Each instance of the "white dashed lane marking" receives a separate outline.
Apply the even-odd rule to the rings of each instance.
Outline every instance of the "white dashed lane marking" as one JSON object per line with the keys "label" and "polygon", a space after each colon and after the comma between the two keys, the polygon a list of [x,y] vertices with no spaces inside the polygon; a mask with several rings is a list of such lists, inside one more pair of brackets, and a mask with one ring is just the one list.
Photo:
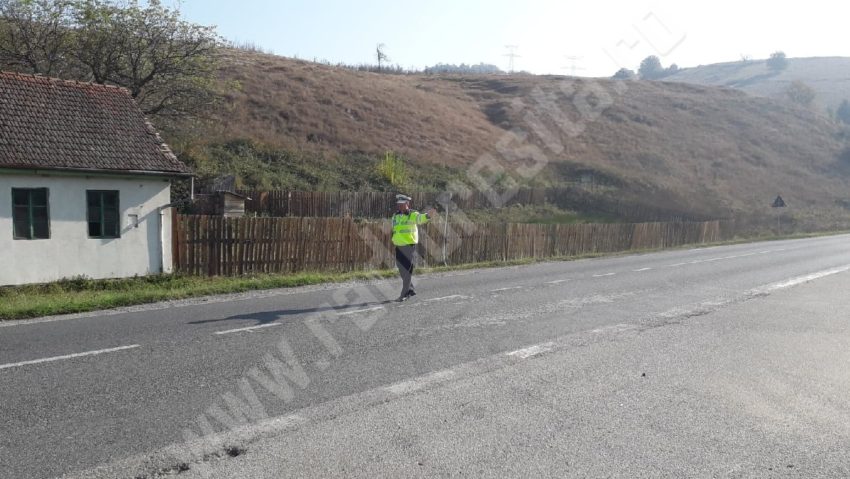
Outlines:
{"label": "white dashed lane marking", "polygon": [[562,280],[557,280],[546,282],[546,284],[559,284],[570,281],[571,280],[565,279],[560,279]]}
{"label": "white dashed lane marking", "polygon": [[616,273],[612,273],[599,274],[593,275],[594,278],[607,277],[616,275]]}
{"label": "white dashed lane marking", "polygon": [[469,296],[459,295],[452,295],[448,296],[435,298],[432,298],[424,300],[423,302],[432,302],[449,300],[454,299],[467,299],[471,298]]}
{"label": "white dashed lane marking", "polygon": [[491,290],[492,293],[508,291],[513,290],[522,289],[522,287],[521,286],[517,286],[515,287],[508,287]]}
{"label": "white dashed lane marking", "polygon": [[647,268],[636,269],[638,270],[633,270],[633,272],[643,272],[648,271],[653,269],[649,267],[645,267]]}
{"label": "white dashed lane marking", "polygon": [[506,353],[507,356],[517,357],[521,359],[526,359],[552,350],[555,345],[556,344],[552,342],[536,345]]}
{"label": "white dashed lane marking", "polygon": [[113,348],[91,351],[61,356],[39,359],[26,361],[15,363],[0,365],[0,370],[26,366],[71,359],[98,355],[128,350],[140,347],[137,343],[136,345],[125,346]]}
{"label": "white dashed lane marking", "polygon": [[380,306],[376,307],[358,310],[343,312],[337,313],[338,316],[343,316],[357,314],[377,311],[385,309],[384,307]]}
{"label": "white dashed lane marking", "polygon": [[456,373],[452,370],[445,370],[436,372],[423,376],[391,385],[384,388],[388,392],[401,396],[421,389],[427,386],[449,380],[455,377]]}
{"label": "white dashed lane marking", "polygon": [[697,260],[672,264],[665,266],[668,267],[677,267],[681,266],[705,263],[717,261],[735,259],[748,257],[778,252],[785,251],[785,249],[777,249],[775,250],[767,250],[758,252],[736,255],[710,258],[701,260]]}
{"label": "white dashed lane marking", "polygon": [[234,329],[215,332],[214,335],[222,335],[235,333],[242,332],[250,332],[256,330],[272,327],[279,326],[282,324],[280,323],[271,323],[255,326]]}

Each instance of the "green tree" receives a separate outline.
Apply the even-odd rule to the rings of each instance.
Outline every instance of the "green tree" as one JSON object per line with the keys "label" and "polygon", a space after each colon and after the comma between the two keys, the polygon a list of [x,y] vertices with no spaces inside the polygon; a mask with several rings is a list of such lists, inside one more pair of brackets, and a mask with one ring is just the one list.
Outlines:
{"label": "green tree", "polygon": [[641,79],[649,80],[653,80],[661,78],[664,76],[665,72],[664,68],[662,67],[660,59],[656,55],[652,55],[645,58],[641,63],[638,72]]}
{"label": "green tree", "polygon": [[612,79],[621,80],[630,80],[636,78],[636,75],[634,71],[626,68],[620,68],[612,77]]}
{"label": "green tree", "polygon": [[791,83],[785,92],[786,96],[793,102],[802,106],[807,107],[811,106],[816,96],[816,92],[804,82],[798,80]]}
{"label": "green tree", "polygon": [[68,53],[73,31],[72,6],[70,2],[53,0],[0,0],[0,67],[9,70],[39,74],[48,76],[67,74],[68,62]]}
{"label": "green tree", "polygon": [[75,53],[77,59],[91,71],[94,81],[126,87],[148,115],[186,115],[211,102],[215,69],[215,53],[220,43],[214,28],[195,24],[182,20],[178,10],[164,7],[157,1],[151,1],[144,7],[134,4],[123,6],[104,0],[86,0],[77,11],[78,37]]}
{"label": "green tree", "polygon": [[775,72],[780,72],[786,69],[788,65],[788,61],[785,53],[781,51],[777,51],[770,55],[770,56],[766,63],[769,69]]}
{"label": "green tree", "polygon": [[216,52],[221,42],[214,29],[182,20],[179,10],[162,6],[158,0],[151,0],[145,4],[110,0],[0,0],[0,67],[84,81],[122,86],[128,90],[146,114],[162,117],[195,115],[213,103],[215,96]]}

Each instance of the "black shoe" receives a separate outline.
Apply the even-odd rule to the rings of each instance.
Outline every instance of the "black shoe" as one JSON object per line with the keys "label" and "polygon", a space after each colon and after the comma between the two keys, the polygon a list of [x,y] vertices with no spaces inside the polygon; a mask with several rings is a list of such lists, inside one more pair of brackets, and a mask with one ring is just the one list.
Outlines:
{"label": "black shoe", "polygon": [[407,294],[407,297],[412,297],[416,295],[416,292],[412,290],[409,290]]}
{"label": "black shoe", "polygon": [[405,296],[401,296],[395,301],[399,302],[403,302],[407,300],[408,298],[408,296],[404,295]]}

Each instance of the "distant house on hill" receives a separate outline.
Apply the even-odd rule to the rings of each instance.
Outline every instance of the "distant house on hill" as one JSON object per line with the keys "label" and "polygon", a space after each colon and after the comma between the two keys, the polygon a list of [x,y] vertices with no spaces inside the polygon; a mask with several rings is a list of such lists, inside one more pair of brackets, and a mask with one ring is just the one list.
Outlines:
{"label": "distant house on hill", "polygon": [[171,178],[191,175],[189,169],[176,158],[143,115],[128,92],[121,88],[4,72],[0,72],[0,265],[0,286],[48,282],[71,277],[112,278],[172,271],[170,185]]}

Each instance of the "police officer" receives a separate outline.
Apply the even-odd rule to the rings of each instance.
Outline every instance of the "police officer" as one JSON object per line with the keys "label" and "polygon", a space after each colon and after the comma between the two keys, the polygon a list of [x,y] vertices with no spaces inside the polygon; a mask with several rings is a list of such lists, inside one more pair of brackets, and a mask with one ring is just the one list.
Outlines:
{"label": "police officer", "polygon": [[437,213],[433,208],[424,214],[411,209],[410,204],[411,200],[409,196],[400,194],[396,196],[397,211],[392,218],[393,233],[392,238],[396,253],[396,263],[403,281],[402,291],[398,301],[403,302],[416,294],[412,282],[412,277],[414,269],[414,257],[418,240],[418,226],[426,224]]}

